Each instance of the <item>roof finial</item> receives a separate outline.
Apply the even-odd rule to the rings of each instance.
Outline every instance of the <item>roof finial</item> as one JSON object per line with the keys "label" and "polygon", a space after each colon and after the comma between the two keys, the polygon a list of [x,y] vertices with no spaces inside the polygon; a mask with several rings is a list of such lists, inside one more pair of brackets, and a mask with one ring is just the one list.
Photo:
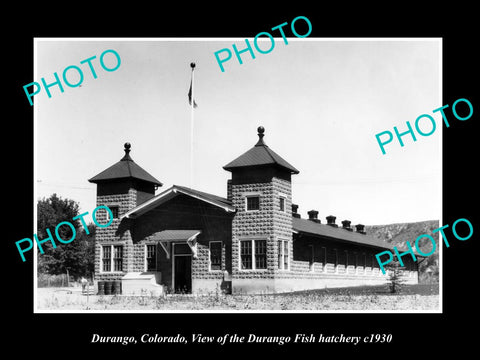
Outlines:
{"label": "roof finial", "polygon": [[266,146],[266,145],[263,141],[263,140],[265,129],[263,126],[260,126],[257,128],[259,139],[256,145],[254,146]]}
{"label": "roof finial", "polygon": [[125,153],[124,157],[121,159],[122,161],[127,160],[132,160],[129,155],[130,150],[131,146],[132,145],[128,142],[127,141],[124,145],[124,149]]}

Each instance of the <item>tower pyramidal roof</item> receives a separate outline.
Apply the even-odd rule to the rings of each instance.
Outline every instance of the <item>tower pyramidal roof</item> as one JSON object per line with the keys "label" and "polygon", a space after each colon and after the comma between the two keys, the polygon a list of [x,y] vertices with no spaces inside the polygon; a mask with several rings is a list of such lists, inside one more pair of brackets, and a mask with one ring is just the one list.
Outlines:
{"label": "tower pyramidal roof", "polygon": [[263,126],[257,128],[259,139],[255,146],[223,167],[224,170],[230,171],[239,168],[269,165],[276,166],[288,171],[293,174],[298,174],[300,171],[290,164],[266,145],[263,139],[265,130]]}
{"label": "tower pyramidal roof", "polygon": [[128,142],[124,144],[124,148],[125,154],[121,160],[116,163],[90,179],[88,181],[92,183],[98,183],[115,179],[124,179],[131,178],[143,181],[154,184],[158,186],[162,186],[163,184],[138,165],[133,161],[129,154],[131,146]]}

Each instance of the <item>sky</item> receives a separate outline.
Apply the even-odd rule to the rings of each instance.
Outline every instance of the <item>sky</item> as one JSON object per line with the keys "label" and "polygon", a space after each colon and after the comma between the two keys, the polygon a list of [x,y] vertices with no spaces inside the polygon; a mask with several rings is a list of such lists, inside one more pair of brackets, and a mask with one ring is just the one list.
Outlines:
{"label": "sky", "polygon": [[[84,79],[80,87],[71,88],[65,85],[63,94],[56,85],[50,88],[52,97],[48,98],[44,89],[35,97],[35,200],[55,194],[78,202],[82,211],[91,213],[96,206],[96,185],[89,183],[89,179],[121,159],[125,142],[131,143],[130,157],[164,185],[156,193],[176,184],[226,197],[227,181],[231,176],[222,167],[252,147],[257,142],[257,126],[264,126],[266,144],[301,172],[292,176],[292,198],[303,218],[311,208],[318,211],[323,224],[327,215],[336,215],[338,224],[345,219],[368,225],[441,219],[442,201],[441,115],[431,112],[443,105],[441,95],[441,39],[358,39],[288,38],[288,46],[280,36],[269,54],[261,54],[254,49],[255,60],[247,52],[242,54],[243,65],[239,63],[234,54],[221,71],[213,53],[236,44],[240,50],[245,46],[245,38],[193,39],[170,38],[144,39],[35,39],[34,81],[54,82],[54,71],[61,77],[66,66],[75,65],[83,69]],[[374,135],[397,126],[400,132],[407,130],[406,120],[414,126],[416,118],[423,114],[430,114],[437,122],[436,131],[429,137],[418,136],[415,143],[409,135],[403,137],[406,146],[401,147],[396,139],[386,146],[386,155],[382,153]],[[193,95],[198,106],[194,111],[193,170],[191,174],[191,110],[188,100],[192,61],[196,63]],[[111,73],[103,70],[99,62],[100,54],[109,49],[115,50],[122,59],[119,68]],[[92,64],[98,76],[94,79],[87,65],[79,62],[95,55]],[[104,58],[108,67],[115,66],[115,58],[109,53]],[[69,71],[69,80],[76,83],[75,71]],[[426,132],[432,127],[427,122],[419,125]],[[268,38],[261,48],[267,50],[270,44]]]}

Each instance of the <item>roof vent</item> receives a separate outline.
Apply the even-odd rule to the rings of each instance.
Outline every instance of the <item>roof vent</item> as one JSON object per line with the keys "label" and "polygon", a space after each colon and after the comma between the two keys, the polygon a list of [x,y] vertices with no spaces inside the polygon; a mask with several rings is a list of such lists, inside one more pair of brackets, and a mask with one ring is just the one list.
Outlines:
{"label": "roof vent", "polygon": [[327,221],[327,225],[329,225],[333,227],[338,227],[337,223],[336,225],[335,222],[336,218],[337,217],[330,215],[326,217]]}
{"label": "roof vent", "polygon": [[351,221],[347,220],[343,220],[342,223],[342,228],[349,231],[353,231],[353,229],[351,227]]}
{"label": "roof vent", "polygon": [[364,231],[364,227],[366,227],[362,224],[358,224],[354,226],[356,226],[356,232],[360,233],[365,235],[367,233]]}
{"label": "roof vent", "polygon": [[297,214],[298,209],[298,205],[294,204],[292,204],[292,216],[296,218],[301,218],[301,216],[298,212]]}
{"label": "roof vent", "polygon": [[318,211],[314,210],[310,210],[309,212],[308,210],[309,220],[310,220],[316,223],[321,223],[321,222],[318,218]]}

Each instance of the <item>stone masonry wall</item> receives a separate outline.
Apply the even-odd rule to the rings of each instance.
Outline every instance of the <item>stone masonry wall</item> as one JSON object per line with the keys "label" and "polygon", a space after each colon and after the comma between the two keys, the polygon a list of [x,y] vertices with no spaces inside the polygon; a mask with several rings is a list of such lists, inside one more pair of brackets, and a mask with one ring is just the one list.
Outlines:
{"label": "stone masonry wall", "polygon": [[[273,278],[278,269],[277,240],[281,239],[289,241],[289,245],[290,257],[292,253],[291,241],[292,237],[291,202],[291,184],[289,181],[280,179],[274,177],[271,182],[263,183],[241,184],[234,184],[232,187],[232,200],[237,212],[232,223],[232,264],[233,286],[235,286],[235,279],[245,278],[260,279]],[[251,270],[240,270],[240,240],[250,238],[263,238],[267,240],[267,269]],[[260,196],[260,210],[256,211],[246,211],[245,206],[245,196],[252,193],[258,193]],[[280,195],[285,196],[285,212],[280,211]]]}
{"label": "stone masonry wall", "polygon": [[[114,219],[108,227],[104,228],[97,227],[96,232],[95,257],[95,280],[119,280],[129,271],[133,271],[133,259],[134,259],[132,238],[127,226],[125,226],[128,219],[121,221],[118,219]],[[103,272],[101,268],[101,249],[103,245],[123,245],[123,272]],[[110,206],[119,206],[119,217],[132,208],[136,206],[136,189],[130,188],[127,194],[117,194],[97,196],[97,206],[103,205]],[[96,212],[97,221],[103,225],[109,222],[107,210],[101,209]]]}
{"label": "stone masonry wall", "polygon": [[[273,185],[275,198],[277,199],[274,203],[274,236],[276,240],[288,240],[289,259],[293,259],[292,219],[291,210],[292,201],[291,182],[273,177]],[[273,268],[275,273],[275,277],[281,276],[286,270],[280,270],[278,266],[278,243],[275,241],[273,245]],[[280,211],[280,205],[278,199],[279,193],[287,195],[285,205],[285,211]]]}

